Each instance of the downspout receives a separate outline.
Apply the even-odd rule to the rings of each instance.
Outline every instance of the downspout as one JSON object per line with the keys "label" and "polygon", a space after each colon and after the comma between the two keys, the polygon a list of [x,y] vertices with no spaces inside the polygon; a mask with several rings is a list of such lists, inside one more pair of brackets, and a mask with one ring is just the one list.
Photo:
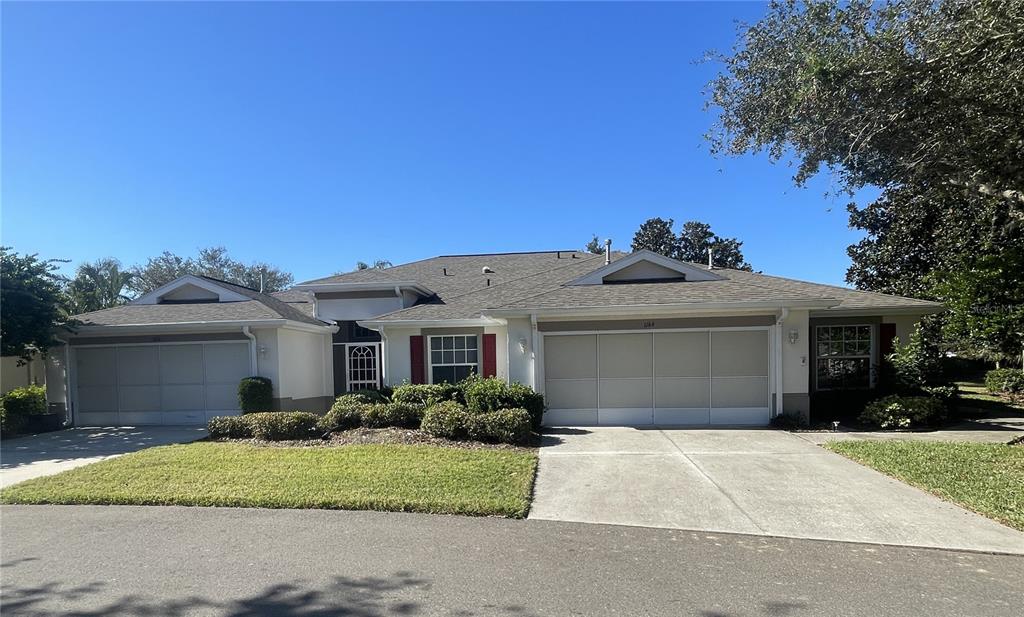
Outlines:
{"label": "downspout", "polygon": [[388,376],[387,371],[387,365],[386,358],[388,357],[389,341],[384,328],[382,325],[378,331],[381,337],[380,368],[381,366],[380,375],[380,386],[386,385]]}
{"label": "downspout", "polygon": [[250,370],[252,376],[258,376],[257,344],[257,340],[255,335],[251,333],[249,326],[242,326],[242,333],[249,339],[250,359]]}
{"label": "downspout", "polygon": [[784,397],[783,362],[783,337],[784,323],[789,314],[789,308],[783,307],[780,311],[780,315],[776,323],[775,340],[775,352],[776,403],[775,416],[781,416],[784,412],[784,406],[783,401]]}
{"label": "downspout", "polygon": [[532,362],[531,381],[533,382],[531,385],[535,391],[540,392],[539,385],[539,381],[537,377],[538,373],[538,360],[537,356],[538,330],[536,313],[531,313],[530,318],[531,325],[532,345],[531,351],[532,353]]}
{"label": "downspout", "polygon": [[74,407],[71,398],[71,374],[69,341],[63,341],[64,345],[63,353],[64,359],[64,378],[65,400],[65,404],[66,426],[74,426]]}

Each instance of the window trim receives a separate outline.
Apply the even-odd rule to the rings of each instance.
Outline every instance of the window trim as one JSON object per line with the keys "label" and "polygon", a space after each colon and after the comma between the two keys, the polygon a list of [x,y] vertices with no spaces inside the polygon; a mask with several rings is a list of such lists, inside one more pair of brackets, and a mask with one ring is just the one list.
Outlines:
{"label": "window trim", "polygon": [[[462,333],[426,335],[426,345],[427,383],[434,384],[433,369],[435,365],[432,358],[432,350],[431,341],[436,338],[437,339],[460,337],[471,337],[475,339],[475,347],[473,348],[477,353],[477,361],[472,363],[468,362],[462,363],[440,363],[435,366],[468,366],[475,367],[475,373],[479,375],[482,357],[482,353],[480,345],[481,342],[480,337],[477,333],[472,332],[470,333]],[[442,352],[443,350],[443,341],[442,343]]]}
{"label": "window trim", "polygon": [[[818,324],[814,325],[813,356],[813,362],[811,368],[814,378],[814,391],[833,391],[849,389],[870,389],[876,387],[875,378],[875,354],[877,341],[876,324],[870,323],[837,323],[833,324]],[[818,368],[819,360],[824,359],[862,359],[867,357],[868,363],[868,386],[864,388],[844,388],[822,387],[819,382],[820,377]],[[847,327],[868,327],[870,334],[868,355],[862,355],[819,356],[818,347],[820,343],[819,332],[821,328],[845,328]]]}

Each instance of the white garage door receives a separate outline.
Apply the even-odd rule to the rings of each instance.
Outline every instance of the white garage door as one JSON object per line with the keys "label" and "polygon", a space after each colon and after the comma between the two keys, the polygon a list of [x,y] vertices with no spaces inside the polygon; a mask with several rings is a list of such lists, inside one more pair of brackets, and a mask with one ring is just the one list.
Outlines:
{"label": "white garage door", "polygon": [[199,343],[81,347],[75,348],[77,397],[75,421],[78,426],[166,424],[203,424],[212,416],[238,414],[237,389],[239,381],[250,374],[249,348],[246,342]]}
{"label": "white garage door", "polygon": [[767,328],[748,330],[710,330],[698,331],[544,335],[545,394],[548,407],[546,422],[553,425],[763,425],[769,422],[769,338]]}

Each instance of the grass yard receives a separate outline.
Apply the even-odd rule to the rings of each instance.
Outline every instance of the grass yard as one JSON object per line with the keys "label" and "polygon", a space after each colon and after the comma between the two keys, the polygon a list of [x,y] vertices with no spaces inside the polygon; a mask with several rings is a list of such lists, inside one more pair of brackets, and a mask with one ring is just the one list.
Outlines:
{"label": "grass yard", "polygon": [[956,383],[960,391],[959,396],[962,406],[991,411],[1002,412],[1014,415],[1024,413],[1024,407],[1012,404],[1003,398],[989,392],[981,381],[960,381]]}
{"label": "grass yard", "polygon": [[995,444],[949,442],[885,441],[865,441],[829,441],[825,447],[849,458],[1014,528],[1024,530],[1024,447]]}
{"label": "grass yard", "polygon": [[57,474],[20,483],[0,492],[0,502],[26,504],[115,504],[354,509],[522,517],[528,512],[537,459],[534,452],[523,450],[477,450],[415,445],[356,445],[330,448],[266,447],[229,443],[201,442],[152,448]]}

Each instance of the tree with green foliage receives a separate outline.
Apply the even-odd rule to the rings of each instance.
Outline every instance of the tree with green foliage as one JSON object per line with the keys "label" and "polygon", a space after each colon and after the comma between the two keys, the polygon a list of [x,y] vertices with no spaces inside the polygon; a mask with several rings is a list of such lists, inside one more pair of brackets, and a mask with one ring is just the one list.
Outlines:
{"label": "tree with green foliage", "polygon": [[112,258],[106,258],[79,265],[74,276],[66,286],[66,299],[68,311],[73,314],[79,314],[109,308],[127,303],[130,299],[127,294],[128,286],[133,276],[131,272],[122,270],[120,262]]}
{"label": "tree with green foliage", "polygon": [[359,260],[356,265],[356,270],[379,269],[385,269],[393,266],[392,262],[387,260],[379,259],[370,264]]}
{"label": "tree with green foliage", "polygon": [[230,258],[225,247],[209,247],[200,250],[196,257],[183,257],[167,251],[156,257],[149,259],[145,264],[134,266],[131,271],[132,277],[128,287],[137,294],[144,294],[187,274],[206,276],[222,280],[269,293],[286,289],[293,284],[294,279],[291,274],[276,267],[262,262],[253,263],[248,265]]}
{"label": "tree with green foliage", "polygon": [[37,353],[45,354],[51,348],[62,343],[57,337],[68,322],[67,315],[62,306],[63,295],[62,288],[63,279],[56,273],[60,260],[40,260],[37,255],[20,255],[7,247],[0,247],[0,350],[4,356],[16,356],[27,362]]}
{"label": "tree with green foliage", "polygon": [[[1013,313],[1009,298],[965,297],[961,294],[983,293],[978,286],[966,284],[959,273],[992,271],[986,264],[1000,262],[1016,268],[1006,252],[1024,241],[1024,121],[1024,3],[1013,0],[891,0],[887,2],[824,0],[774,0],[759,23],[743,28],[732,54],[721,58],[725,67],[709,86],[709,106],[719,110],[718,120],[708,136],[713,153],[731,155],[766,152],[772,161],[787,160],[796,164],[795,182],[801,186],[822,170],[830,171],[838,187],[849,194],[868,186],[882,189],[878,199],[865,206],[849,205],[850,224],[866,236],[848,249],[852,262],[846,279],[861,289],[939,299],[960,307],[962,321],[952,332],[982,332],[977,328],[963,328],[969,310],[983,310],[990,314]],[[1009,338],[999,343],[977,339],[987,349],[1013,347]],[[1020,272],[1003,272],[997,276],[1020,281]],[[969,347],[975,345],[973,335],[961,341]]]}
{"label": "tree with green foliage", "polygon": [[606,252],[606,248],[595,233],[589,242],[584,246],[584,251],[591,254],[602,255]]}
{"label": "tree with green foliage", "polygon": [[709,224],[696,221],[688,221],[683,225],[679,235],[679,248],[676,258],[685,261],[696,263],[707,263],[710,249],[715,267],[730,268],[751,271],[752,267],[746,262],[741,250],[742,242],[734,238],[723,238],[713,233]]}
{"label": "tree with green foliage", "polygon": [[673,229],[674,219],[651,218],[644,222],[636,232],[631,244],[632,251],[646,249],[670,257],[675,257],[679,252],[679,240]]}

